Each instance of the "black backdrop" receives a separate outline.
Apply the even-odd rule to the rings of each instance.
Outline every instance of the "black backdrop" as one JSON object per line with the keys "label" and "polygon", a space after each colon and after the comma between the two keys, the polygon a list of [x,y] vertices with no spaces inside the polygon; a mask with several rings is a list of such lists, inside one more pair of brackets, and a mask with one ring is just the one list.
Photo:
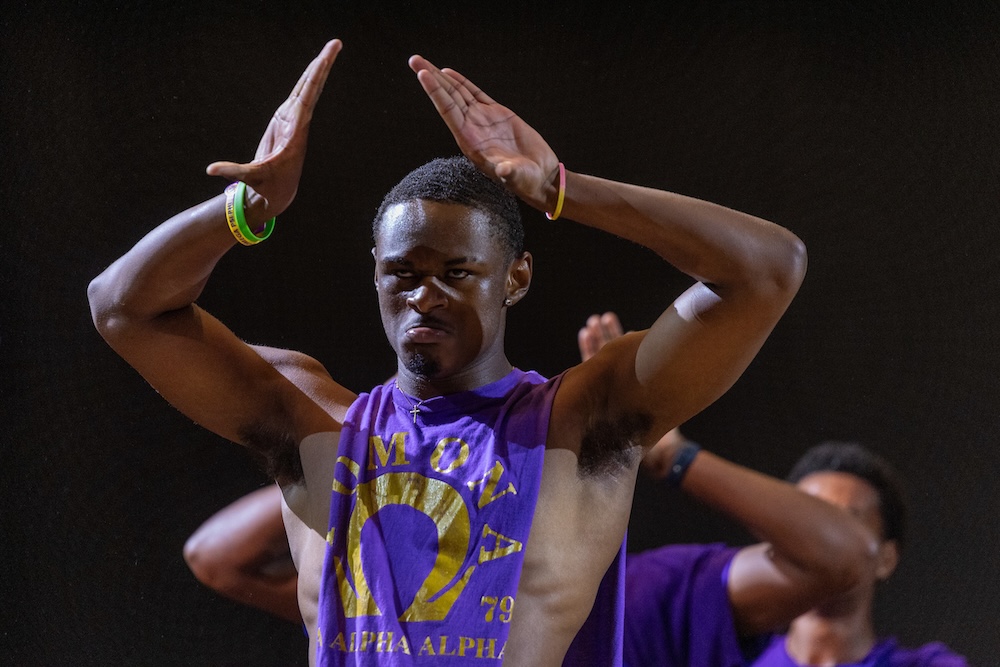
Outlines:
{"label": "black backdrop", "polygon": [[[324,361],[343,384],[361,390],[393,371],[371,288],[368,223],[384,191],[410,168],[456,149],[405,63],[411,52],[459,69],[537,128],[571,169],[705,197],[785,224],[806,241],[811,268],[800,294],[757,359],[733,390],[685,427],[689,435],[724,456],[780,476],[806,447],[824,439],[862,439],[892,459],[909,479],[916,519],[903,565],[883,591],[876,622],[908,644],[940,638],[984,666],[1000,652],[997,492],[1000,374],[998,259],[1000,9],[992,5],[759,2],[670,2],[465,7],[443,1],[376,10],[359,3],[177,2],[171,3],[8,3],[0,21],[0,143],[4,211],[0,241],[0,349],[2,526],[0,651],[10,664],[304,664],[304,638],[296,627],[221,599],[198,585],[180,560],[183,541],[210,513],[266,481],[237,448],[199,429],[168,406],[105,346],[91,326],[85,296],[86,283],[158,221],[221,190],[223,183],[203,175],[213,159],[249,159],[269,116],[324,40],[337,35],[346,42],[317,111],[300,195],[265,246],[232,252],[219,267],[202,303],[249,340],[302,349]],[[528,211],[528,240],[538,267],[532,294],[510,314],[509,351],[514,363],[553,374],[576,361],[575,331],[590,312],[614,308],[629,328],[644,328],[688,281],[640,247]],[[643,480],[637,494],[630,539],[633,550],[669,541],[749,540],[736,527]]]}

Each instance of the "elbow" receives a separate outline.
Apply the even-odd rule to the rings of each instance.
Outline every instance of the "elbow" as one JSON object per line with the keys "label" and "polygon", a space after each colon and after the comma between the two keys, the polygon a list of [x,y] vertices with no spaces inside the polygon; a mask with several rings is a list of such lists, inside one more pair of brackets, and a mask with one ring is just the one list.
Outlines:
{"label": "elbow", "polygon": [[877,551],[877,546],[870,537],[861,529],[852,528],[845,530],[831,530],[823,541],[814,564],[815,569],[819,574],[818,579],[823,582],[824,594],[833,597],[841,595],[855,588],[865,579],[866,573],[870,570]]}
{"label": "elbow", "polygon": [[211,589],[224,594],[230,594],[236,587],[236,572],[239,566],[228,561],[212,543],[212,539],[196,531],[185,543],[183,550],[183,556],[186,564],[197,580],[204,585]]}
{"label": "elbow", "polygon": [[797,292],[805,277],[808,263],[808,254],[804,242],[796,235],[789,233],[790,237],[788,247],[785,270],[784,272],[786,288],[792,291],[793,293]]}
{"label": "elbow", "polygon": [[199,582],[209,586],[213,575],[210,559],[206,559],[201,538],[197,532],[186,540],[183,549],[183,557],[187,566]]}
{"label": "elbow", "polygon": [[846,559],[835,563],[831,563],[822,570],[823,589],[826,597],[831,598],[838,597],[852,590],[860,584],[863,578],[862,561]]}
{"label": "elbow", "polygon": [[106,339],[109,335],[114,315],[114,299],[111,293],[110,284],[105,271],[89,282],[87,293],[92,319],[96,328]]}
{"label": "elbow", "polygon": [[805,277],[807,265],[807,254],[805,245],[797,236],[782,228],[776,228],[776,237],[771,239],[766,248],[752,254],[744,265],[746,273],[745,283],[755,302],[773,312],[780,317],[796,295]]}
{"label": "elbow", "polygon": [[788,302],[796,294],[804,279],[807,267],[807,251],[804,242],[797,236],[787,230],[781,229],[781,240],[776,245],[776,250],[773,254],[769,269],[768,279],[774,291],[787,296]]}
{"label": "elbow", "polygon": [[134,307],[128,303],[120,286],[110,272],[114,269],[110,267],[89,283],[87,293],[92,320],[96,329],[109,345],[115,348],[116,343],[124,340],[129,327],[137,321],[136,314]]}

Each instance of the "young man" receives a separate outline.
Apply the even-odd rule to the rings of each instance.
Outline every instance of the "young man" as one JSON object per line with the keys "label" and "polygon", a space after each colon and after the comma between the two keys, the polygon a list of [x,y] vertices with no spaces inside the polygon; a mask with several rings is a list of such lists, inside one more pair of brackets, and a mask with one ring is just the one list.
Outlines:
{"label": "young man", "polygon": [[[764,539],[766,543],[739,549],[716,545],[676,545],[629,557],[626,650],[631,664],[752,665],[939,665],[957,667],[967,663],[938,643],[907,651],[888,639],[876,640],[872,620],[874,582],[886,579],[894,568],[903,544],[907,512],[898,476],[881,458],[854,444],[831,443],[810,449],[795,466],[787,484],[727,462],[692,445],[675,428],[648,452],[642,464],[654,478],[668,478],[680,451],[696,455],[683,475],[682,490],[731,516]],[[284,540],[277,487],[268,487],[246,496],[213,516],[191,538],[185,552],[197,577],[220,592],[284,617],[295,598],[278,566],[289,557],[267,547]],[[580,334],[581,356],[587,360],[605,343],[623,335],[617,318],[611,313],[590,319]],[[788,637],[771,633],[792,624]]]}
{"label": "young man", "polygon": [[[299,600],[320,664],[423,664],[447,655],[454,664],[559,665],[594,606],[613,612],[616,577],[604,578],[622,547],[639,459],[662,435],[715,400],[742,374],[795,294],[804,274],[805,252],[798,238],[774,224],[705,201],[568,172],[539,134],[456,72],[413,56],[409,65],[468,159],[432,163],[412,173],[391,192],[374,224],[375,285],[386,335],[398,358],[397,380],[358,397],[336,383],[319,362],[294,352],[275,365],[194,304],[219,258],[239,240],[251,244],[291,202],[297,189],[312,112],[341,44],[335,39],[323,49],[274,116],[251,164],[214,163],[208,172],[246,183],[164,222],[92,282],[89,292],[95,324],[107,341],[171,403],[214,432],[254,449],[266,458],[282,490],[289,541],[299,572],[323,576],[299,582]],[[529,290],[532,259],[519,245],[520,225],[507,192],[536,208],[640,242],[699,281],[667,308],[651,329],[626,336],[552,381],[514,369],[504,351],[505,315]],[[617,621],[597,618],[594,632],[581,634],[611,654],[580,658],[613,664]],[[323,566],[310,560],[323,540],[329,545]]]}
{"label": "young man", "polygon": [[[269,486],[250,493],[213,515],[189,538],[184,551],[187,562],[198,579],[221,594],[293,621],[300,621],[297,611],[290,616],[287,611],[294,603],[294,586],[288,582],[296,576],[285,568],[291,565],[281,519],[281,496],[277,486]],[[771,547],[778,550],[777,555],[768,555],[766,564],[787,561],[796,561],[796,580],[775,578],[788,588],[795,587],[806,608],[825,600],[831,591],[844,592],[855,584],[869,555],[870,540],[853,519],[785,484],[753,473],[745,468],[727,463],[724,469],[744,487],[763,486],[774,516],[785,511],[793,512],[788,516],[801,519],[788,527],[788,531],[763,530],[773,535]],[[616,315],[607,312],[604,316],[592,316],[580,331],[579,342],[582,361],[592,358],[604,344],[624,335]],[[675,451],[688,443],[678,429],[672,429],[648,452],[642,463],[647,473],[656,478],[666,478],[669,474]],[[773,592],[764,601],[764,608],[773,608],[779,601],[775,595],[783,590],[772,585]],[[759,503],[747,503],[739,507],[753,510]],[[785,554],[784,535],[789,548]]]}
{"label": "young man", "polygon": [[[912,650],[899,646],[893,639],[876,637],[872,614],[877,584],[890,576],[897,565],[902,542],[904,509],[890,469],[882,459],[854,443],[827,443],[808,450],[788,477],[795,487],[772,480],[752,480],[753,472],[738,469],[706,452],[698,452],[681,483],[684,491],[752,528],[766,543],[740,549],[717,545],[675,545],[630,556],[627,571],[625,664],[802,667],[813,665],[879,667],[967,667],[967,661],[936,642]],[[870,550],[855,586],[810,605],[807,596],[781,595],[768,580],[767,569],[790,571],[799,566],[793,557],[809,558],[808,549],[823,549],[811,555],[826,560],[829,567],[850,566],[839,558],[845,547],[819,526],[807,520],[805,501],[790,503],[778,499],[797,490],[828,504],[867,531]],[[683,446],[664,447],[663,458],[673,462]],[[821,527],[828,530],[836,524],[831,521]]]}
{"label": "young man", "polygon": [[[966,661],[936,642],[917,649],[900,648],[893,639],[876,639],[872,616],[876,584],[888,578],[896,567],[904,539],[907,510],[900,477],[884,459],[854,443],[827,443],[808,450],[794,467],[787,483],[733,464],[700,449],[674,431],[649,450],[643,462],[648,472],[734,519],[763,541],[743,549],[720,545],[673,545],[629,556],[627,563],[625,659],[631,667],[650,665],[696,667],[805,667],[809,665],[879,667],[967,667]],[[591,317],[578,336],[582,355],[585,359],[623,333],[614,313]]]}
{"label": "young man", "polygon": [[[795,568],[787,568],[796,578],[782,577],[777,571],[760,605],[764,611],[780,607],[786,588],[797,587],[796,595],[801,599],[796,608],[808,608],[827,600],[832,593],[845,593],[857,583],[871,554],[872,542],[867,532],[851,517],[787,484],[758,475],[743,467],[726,463],[705,452],[700,457],[712,461],[719,475],[724,495],[734,485],[740,494],[744,488],[768,502],[733,503],[738,510],[754,512],[757,507],[766,511],[758,532],[769,537],[771,551],[749,550],[740,555],[742,562],[763,557],[763,566],[795,562]],[[295,574],[282,523],[280,489],[273,485],[254,491],[214,514],[187,540],[183,555],[199,581],[228,597],[298,623],[302,621],[295,602]],[[668,478],[677,451],[690,444],[677,429],[670,430],[648,453],[641,464],[653,478]],[[605,342],[623,335],[615,314],[591,317],[580,333],[581,359],[590,359]],[[712,483],[692,486],[706,500]],[[768,572],[766,567],[743,568],[747,574]],[[738,583],[749,589],[750,576],[744,576]],[[724,625],[732,615],[728,611],[720,616]],[[790,523],[776,521],[787,512]],[[782,619],[790,614],[789,610],[780,611]],[[744,520],[749,526],[754,520],[749,515]]]}

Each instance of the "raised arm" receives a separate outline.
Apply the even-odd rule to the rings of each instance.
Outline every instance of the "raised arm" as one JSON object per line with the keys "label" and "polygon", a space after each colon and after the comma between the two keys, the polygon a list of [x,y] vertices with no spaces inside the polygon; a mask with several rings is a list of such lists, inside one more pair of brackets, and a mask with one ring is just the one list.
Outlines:
{"label": "raised arm", "polygon": [[[629,438],[648,449],[665,432],[703,409],[729,388],[744,371],[797,291],[805,272],[805,247],[792,233],[770,222],[711,203],[668,192],[567,172],[561,215],[642,244],[699,282],[669,306],[651,329],[628,336],[602,350],[599,356],[566,373],[552,419],[581,412],[617,421],[645,425]],[[487,174],[499,180],[530,205],[542,211],[555,212],[560,198],[560,167],[556,155],[539,134],[508,109],[495,101],[454,70],[439,70],[422,57],[414,56],[409,64],[464,153]],[[579,430],[567,423],[566,433]]]}
{"label": "raised arm", "polygon": [[[107,342],[173,405],[200,424],[229,439],[251,446],[273,461],[278,476],[287,479],[297,476],[295,446],[308,433],[337,428],[336,418],[224,326],[195,304],[217,261],[236,243],[225,213],[226,197],[221,195],[181,213],[153,230],[91,282],[88,292],[94,323]],[[247,183],[246,218],[251,229],[288,208],[296,192],[305,154],[308,130],[313,111],[341,45],[338,39],[328,43],[305,71],[288,98],[274,113],[252,163],[217,162],[208,167],[208,173]],[[331,383],[326,393],[347,401],[351,396],[321,372],[316,380]]]}
{"label": "raised arm", "polygon": [[[740,524],[763,542],[740,550],[729,567],[728,592],[738,631],[745,636],[780,630],[801,614],[843,594],[859,583],[877,555],[878,543],[874,536],[848,512],[799,490],[793,485],[733,463],[703,450],[698,452],[681,481],[681,490]],[[671,462],[686,442],[667,443],[657,458]]]}

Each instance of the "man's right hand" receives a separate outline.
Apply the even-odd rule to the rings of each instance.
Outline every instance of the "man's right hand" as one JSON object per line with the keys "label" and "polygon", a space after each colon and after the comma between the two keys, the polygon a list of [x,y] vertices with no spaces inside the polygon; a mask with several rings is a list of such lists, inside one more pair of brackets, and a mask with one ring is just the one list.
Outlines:
{"label": "man's right hand", "polygon": [[[267,360],[196,303],[218,260],[236,244],[225,217],[225,196],[218,195],[160,224],[92,281],[88,290],[94,324],[106,341],[168,401],[194,421],[225,438],[248,446],[267,457],[278,481],[295,482],[299,477],[297,444],[312,433],[339,431],[341,418],[354,395],[335,383],[319,362],[289,350],[279,355],[279,363]],[[209,166],[208,173],[244,181],[250,186],[247,217],[251,228],[285,210],[295,196],[303,166],[309,125],[320,93],[342,43],[332,39],[306,69],[286,101],[278,108],[261,140],[254,160],[246,165],[219,161]]]}
{"label": "man's right hand", "polygon": [[342,47],[342,43],[338,38],[328,42],[303,73],[289,96],[273,115],[257,149],[254,160],[245,164],[223,161],[211,163],[205,171],[210,175],[220,176],[231,181],[244,181],[249,187],[247,193],[247,209],[251,227],[280,214],[290,205],[297,191],[306,152],[308,132],[314,109],[334,62]]}

